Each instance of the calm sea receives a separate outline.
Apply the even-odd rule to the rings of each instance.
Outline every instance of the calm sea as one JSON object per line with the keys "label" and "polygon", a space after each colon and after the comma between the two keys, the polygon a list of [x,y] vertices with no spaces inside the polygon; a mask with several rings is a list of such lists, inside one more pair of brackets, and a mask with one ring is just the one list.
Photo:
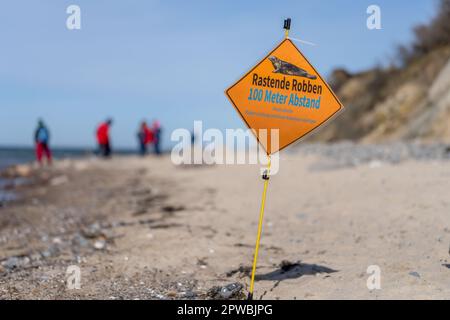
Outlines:
{"label": "calm sea", "polygon": [[[7,167],[12,165],[31,162],[35,160],[35,152],[33,148],[13,147],[0,147],[0,171]],[[84,148],[52,148],[52,155],[54,159],[77,158],[95,154],[95,149]],[[114,154],[129,155],[137,152],[134,150],[118,149],[120,150],[114,150]]]}
{"label": "calm sea", "polygon": [[[0,170],[4,169],[9,166],[22,163],[27,163],[35,160],[35,156],[34,149],[30,148],[10,147],[0,147]],[[80,157],[94,153],[93,150],[85,149],[60,149],[53,149],[52,152],[55,159],[69,158]]]}
{"label": "calm sea", "polygon": [[[12,165],[31,162],[35,160],[35,154],[34,149],[30,148],[12,147],[0,147],[0,171]],[[82,149],[56,148],[52,150],[53,159],[78,158],[94,154],[96,150],[85,148],[87,149]],[[24,182],[19,179],[9,180],[0,178],[0,208],[5,202],[16,199],[15,194],[4,189],[5,185],[13,183],[15,184]],[[133,154],[135,151],[125,150],[120,150],[115,152],[117,154]]]}

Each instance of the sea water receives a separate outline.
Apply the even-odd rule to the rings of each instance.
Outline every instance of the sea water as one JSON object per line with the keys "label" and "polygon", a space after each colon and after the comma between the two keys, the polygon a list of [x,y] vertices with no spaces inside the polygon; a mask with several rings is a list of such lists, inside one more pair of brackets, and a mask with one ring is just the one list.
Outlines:
{"label": "sea water", "polygon": [[[35,160],[35,154],[34,149],[23,147],[0,147],[0,172],[13,165],[29,163]],[[17,199],[17,195],[10,190],[17,186],[26,183],[26,179],[20,178],[9,179],[0,177],[0,208],[5,203]],[[89,151],[78,149],[56,149],[52,151],[55,159],[80,157],[89,153]]]}

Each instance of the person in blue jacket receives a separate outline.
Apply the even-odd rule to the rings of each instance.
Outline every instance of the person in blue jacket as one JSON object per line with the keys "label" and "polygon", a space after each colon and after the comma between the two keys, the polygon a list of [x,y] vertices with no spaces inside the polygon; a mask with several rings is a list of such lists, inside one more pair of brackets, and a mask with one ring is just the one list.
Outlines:
{"label": "person in blue jacket", "polygon": [[45,156],[49,165],[52,161],[52,154],[49,145],[50,133],[47,127],[42,120],[38,120],[38,125],[35,131],[34,137],[35,143],[36,157],[39,164],[42,164],[43,156]]}

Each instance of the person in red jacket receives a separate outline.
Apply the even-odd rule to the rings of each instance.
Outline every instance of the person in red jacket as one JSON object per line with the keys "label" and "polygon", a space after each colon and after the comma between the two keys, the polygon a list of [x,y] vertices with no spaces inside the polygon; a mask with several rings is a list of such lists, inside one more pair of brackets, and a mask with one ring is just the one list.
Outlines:
{"label": "person in red jacket", "polygon": [[143,121],[140,127],[137,135],[140,148],[140,154],[144,156],[147,152],[147,145],[153,142],[154,139],[152,130],[150,129],[145,121]]}
{"label": "person in red jacket", "polygon": [[101,123],[97,129],[96,134],[98,144],[100,153],[103,157],[109,157],[111,153],[111,149],[109,133],[109,129],[112,124],[112,119],[107,119],[105,122]]}

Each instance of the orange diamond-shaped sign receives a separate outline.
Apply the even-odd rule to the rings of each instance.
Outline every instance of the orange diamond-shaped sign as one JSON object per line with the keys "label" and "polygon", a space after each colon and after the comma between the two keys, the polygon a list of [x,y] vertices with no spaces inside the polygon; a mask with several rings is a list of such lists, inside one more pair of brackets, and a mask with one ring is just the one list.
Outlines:
{"label": "orange diamond-shaped sign", "polygon": [[[344,107],[328,85],[290,39],[285,39],[261,61],[226,91],[226,94],[248,127],[253,130],[260,144],[268,154],[275,153],[308,134],[338,113]],[[270,129],[278,129],[279,143],[271,143]],[[265,132],[263,137],[260,132]]]}

